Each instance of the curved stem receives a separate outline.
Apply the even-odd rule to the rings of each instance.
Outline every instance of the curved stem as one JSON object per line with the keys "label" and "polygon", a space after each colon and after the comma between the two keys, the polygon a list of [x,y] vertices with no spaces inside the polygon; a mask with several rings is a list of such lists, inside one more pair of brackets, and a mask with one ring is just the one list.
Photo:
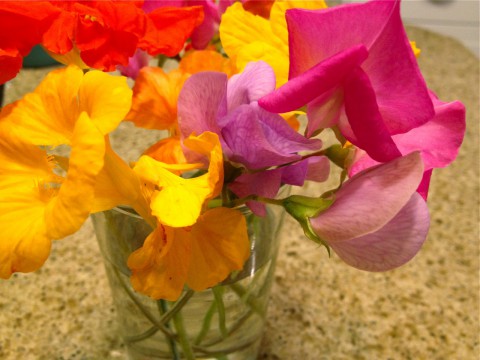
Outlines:
{"label": "curved stem", "polygon": [[178,336],[178,340],[183,351],[183,354],[186,360],[195,360],[195,356],[183,323],[183,318],[181,312],[176,312],[173,316],[173,320]]}

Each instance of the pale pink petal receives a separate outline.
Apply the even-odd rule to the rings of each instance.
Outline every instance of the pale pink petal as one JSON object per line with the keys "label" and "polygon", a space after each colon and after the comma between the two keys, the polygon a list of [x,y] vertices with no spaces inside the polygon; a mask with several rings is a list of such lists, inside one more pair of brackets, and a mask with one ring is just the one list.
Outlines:
{"label": "pale pink petal", "polygon": [[330,244],[337,242],[359,237],[376,231],[380,229],[393,218],[408,201],[417,188],[423,176],[423,164],[419,153],[413,153],[381,165],[364,170],[345,182],[335,195],[335,200],[332,206],[311,220],[312,226],[319,237]]}
{"label": "pale pink petal", "polygon": [[258,101],[262,97],[275,90],[275,85],[276,83],[274,71],[268,64],[262,61],[248,63],[242,73],[234,75],[229,79],[228,84],[227,96],[228,110],[230,111],[243,104],[249,104],[254,101]]}
{"label": "pale pink petal", "polygon": [[202,72],[193,75],[186,81],[180,93],[177,104],[178,112],[178,121],[180,130],[183,136],[187,137],[194,133],[198,135],[206,131],[210,131],[220,135],[221,128],[218,124],[218,119],[226,115],[227,111],[226,95],[227,91],[227,78],[226,74],[218,72]]}
{"label": "pale pink petal", "polygon": [[422,246],[426,238],[428,232],[430,220],[427,206],[424,200],[418,193],[414,193],[404,207],[386,224],[378,230],[363,236],[342,241],[334,242],[329,243],[338,256],[349,265],[362,270],[373,271],[386,271],[400,266],[406,263],[416,255]]}

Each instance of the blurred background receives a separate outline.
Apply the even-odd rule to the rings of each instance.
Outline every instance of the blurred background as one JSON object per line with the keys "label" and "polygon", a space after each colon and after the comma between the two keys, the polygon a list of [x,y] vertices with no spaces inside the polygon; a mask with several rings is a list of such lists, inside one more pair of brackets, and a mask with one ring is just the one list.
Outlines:
{"label": "blurred background", "polygon": [[[458,40],[478,56],[479,56],[479,34],[480,0],[403,0],[401,7],[402,16],[406,24],[418,26],[444,35],[452,37]],[[335,3],[365,2],[365,0],[340,0]]]}

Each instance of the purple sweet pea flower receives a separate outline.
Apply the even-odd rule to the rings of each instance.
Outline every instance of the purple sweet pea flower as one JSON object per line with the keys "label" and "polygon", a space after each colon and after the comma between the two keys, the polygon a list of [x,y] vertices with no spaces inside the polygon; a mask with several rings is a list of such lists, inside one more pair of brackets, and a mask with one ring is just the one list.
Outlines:
{"label": "purple sweet pea flower", "polygon": [[274,92],[259,100],[260,106],[271,112],[286,112],[307,105],[308,126],[306,135],[311,136],[321,129],[337,125],[344,137],[352,143],[366,151],[375,161],[386,162],[401,155],[391,137],[395,134],[404,133],[425,123],[435,114],[425,83],[417,64],[400,18],[400,1],[382,0],[359,4],[349,4],[321,10],[288,9],[286,17],[289,31],[290,81]]}
{"label": "purple sweet pea flower", "polygon": [[216,72],[203,72],[192,75],[185,83],[178,100],[178,107],[179,127],[183,137],[187,137],[193,133],[199,134],[208,131],[218,133],[225,153],[231,161],[240,163],[250,170],[259,170],[270,167],[294,162],[303,159],[297,152],[320,150],[322,143],[317,139],[307,139],[288,126],[284,119],[277,114],[269,113],[258,106],[257,100],[275,88],[275,76],[270,66],[263,61],[248,64],[242,74],[234,75],[229,81],[224,73]]}
{"label": "purple sweet pea flower", "polygon": [[[406,133],[402,134],[393,135],[392,138],[397,147],[402,154],[407,154],[414,151],[419,151],[423,160],[425,173],[424,178],[420,185],[418,191],[425,200],[428,194],[428,187],[432,169],[445,167],[455,160],[457,155],[465,133],[465,107],[458,101],[447,103],[440,101],[432,91],[430,95],[434,105],[435,112],[435,116],[426,123]],[[355,157],[352,164],[349,169],[350,177],[366,168],[379,164],[362,150],[357,150]]]}
{"label": "purple sweet pea flower", "polygon": [[335,201],[329,208],[310,220],[315,233],[333,249],[342,260],[354,267],[370,271],[385,271],[401,266],[416,255],[426,238],[429,227],[429,215],[427,206],[424,200],[416,191],[424,172],[422,159],[418,151],[386,163],[362,171],[347,181],[335,194]]}
{"label": "purple sweet pea flower", "polygon": [[[240,197],[255,194],[265,196],[275,196],[282,183],[301,184],[307,179],[321,179],[328,174],[328,168],[311,159],[303,160],[299,152],[320,150],[322,143],[317,139],[308,139],[294,131],[281,116],[266,111],[258,106],[257,100],[275,89],[275,76],[270,66],[263,61],[249,63],[241,74],[234,75],[228,80],[224,73],[216,72],[203,72],[192,75],[185,83],[179,96],[177,109],[181,135],[184,139],[193,133],[200,134],[206,131],[218,133],[225,154],[230,161],[240,164],[249,170],[255,170],[256,174],[242,175],[230,188]],[[278,169],[266,170],[277,166],[283,166]]]}

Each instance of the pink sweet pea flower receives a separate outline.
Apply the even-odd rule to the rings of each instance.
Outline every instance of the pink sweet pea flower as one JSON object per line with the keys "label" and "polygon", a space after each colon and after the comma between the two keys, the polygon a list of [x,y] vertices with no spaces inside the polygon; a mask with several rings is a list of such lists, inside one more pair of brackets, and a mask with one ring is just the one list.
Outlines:
{"label": "pink sweet pea flower", "polygon": [[[457,155],[465,133],[465,108],[463,104],[458,101],[447,103],[440,101],[432,91],[430,95],[434,105],[435,112],[435,116],[426,123],[406,133],[393,135],[392,138],[397,147],[402,154],[407,154],[414,151],[419,151],[423,160],[425,173],[424,178],[419,187],[418,191],[426,200],[428,192],[428,187],[432,169],[445,167],[455,160]],[[349,169],[350,177],[364,169],[377,165],[378,163],[362,150],[357,150],[353,163]]]}
{"label": "pink sweet pea flower", "polygon": [[433,106],[400,18],[400,1],[382,0],[359,4],[349,4],[321,10],[288,10],[286,16],[289,32],[290,69],[289,82],[272,93],[259,100],[259,105],[271,112],[286,112],[307,105],[308,124],[307,136],[313,136],[318,130],[336,125],[346,139],[369,154],[374,159],[381,162],[389,161],[401,155],[391,136],[395,134],[404,133],[425,123],[434,115]]}
{"label": "pink sweet pea flower", "polygon": [[424,172],[422,159],[418,151],[386,163],[362,171],[350,179],[336,192],[334,203],[326,210],[310,221],[316,234],[332,248],[342,260],[354,267],[370,271],[385,271],[401,266],[416,255],[426,238],[429,227],[429,215],[427,206],[424,200],[416,191]]}

